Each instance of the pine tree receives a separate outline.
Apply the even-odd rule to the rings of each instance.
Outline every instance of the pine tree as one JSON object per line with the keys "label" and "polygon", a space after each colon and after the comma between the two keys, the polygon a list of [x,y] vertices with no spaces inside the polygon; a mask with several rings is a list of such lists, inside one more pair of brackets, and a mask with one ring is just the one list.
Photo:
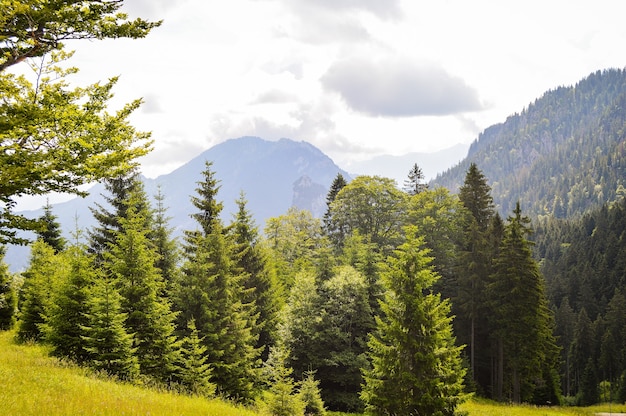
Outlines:
{"label": "pine tree", "polygon": [[[120,220],[127,217],[127,211],[129,207],[128,200],[130,194],[134,192],[144,193],[144,187],[139,177],[139,173],[135,170],[131,170],[125,175],[105,180],[105,190],[111,195],[102,195],[109,206],[109,208],[96,203],[96,207],[90,209],[95,219],[99,225],[88,232],[89,241],[89,252],[95,255],[95,261],[100,265],[103,261],[103,253],[108,252],[111,245],[116,243],[116,233],[120,231],[121,227]],[[148,229],[152,228],[152,214],[147,198],[140,198],[136,200],[135,212],[142,215],[145,221],[143,228]]]}
{"label": "pine tree", "polygon": [[461,365],[460,348],[454,346],[449,301],[441,300],[440,296],[427,292],[439,276],[432,270],[431,261],[423,247],[423,239],[416,237],[416,228],[410,227],[406,229],[407,239],[395,252],[395,256],[388,258],[382,277],[387,290],[382,306],[383,315],[377,321],[377,329],[370,337],[369,345],[372,368],[364,371],[365,384],[361,395],[366,404],[366,413],[374,415],[453,415],[457,405],[463,401],[463,384],[464,370]]}
{"label": "pine tree", "polygon": [[293,371],[287,364],[290,350],[280,343],[278,345],[271,347],[269,357],[265,365],[266,376],[269,382],[269,389],[263,393],[260,403],[262,410],[267,414],[274,416],[299,416],[304,415],[304,409],[305,405],[302,401],[301,397],[295,392],[296,384],[291,375]]}
{"label": "pine tree", "polygon": [[410,170],[408,175],[408,179],[404,183],[403,190],[407,193],[412,196],[416,195],[428,189],[428,185],[425,181],[425,177],[421,169],[416,162]]}
{"label": "pine tree", "polygon": [[346,236],[342,228],[338,226],[332,217],[332,204],[336,198],[338,193],[348,184],[342,174],[338,173],[332,183],[326,198],[327,209],[324,215],[322,224],[324,233],[331,241],[337,249],[341,247]]}
{"label": "pine tree", "polygon": [[167,225],[170,218],[166,216],[167,209],[164,204],[165,197],[159,188],[155,197],[156,205],[154,216],[154,229],[152,235],[152,239],[155,246],[157,255],[155,261],[155,265],[160,271],[164,284],[162,296],[169,297],[173,287],[174,283],[177,279],[180,271],[178,265],[180,258],[180,253],[176,239],[172,237],[172,229]]}
{"label": "pine tree", "polygon": [[231,239],[226,236],[219,216],[223,204],[216,199],[218,183],[211,168],[211,163],[207,162],[203,176],[205,180],[198,183],[197,196],[192,197],[192,203],[199,210],[191,216],[198,221],[199,230],[185,232],[186,242],[184,252],[186,260],[182,269],[182,274],[174,290],[175,309],[178,313],[178,329],[184,335],[189,335],[187,331],[182,330],[188,321],[194,319],[207,354],[208,362],[211,366],[218,394],[243,402],[250,402],[257,393],[259,364],[259,350],[254,347],[257,339],[253,331],[256,318],[250,305],[245,303],[245,291],[242,280],[245,276],[234,274],[238,269],[233,258],[235,251]]}
{"label": "pine tree", "polygon": [[15,323],[15,318],[17,306],[17,295],[14,286],[13,277],[9,271],[8,265],[5,263],[4,258],[6,250],[4,246],[0,246],[0,330],[7,330],[12,328]]}
{"label": "pine tree", "polygon": [[115,242],[104,256],[109,273],[116,280],[122,300],[122,312],[128,315],[125,322],[126,329],[134,335],[134,343],[141,373],[155,378],[161,381],[167,381],[173,373],[176,360],[176,343],[174,333],[174,315],[168,300],[162,296],[163,282],[159,271],[154,264],[154,260],[157,256],[154,246],[148,238],[151,228],[147,227],[148,221],[145,216],[148,209],[138,211],[137,207],[148,206],[145,195],[139,187],[128,194],[126,218],[118,218],[120,230],[115,233]]}
{"label": "pine tree", "polygon": [[68,358],[80,363],[86,361],[89,355],[85,348],[84,341],[84,328],[89,325],[87,316],[89,312],[88,303],[92,288],[96,278],[96,273],[92,265],[92,260],[86,253],[86,247],[78,245],[73,245],[62,255],[69,267],[68,275],[54,297],[54,306],[52,307],[45,337],[47,342],[52,345],[51,354],[58,357]]}
{"label": "pine tree", "polygon": [[485,390],[491,382],[491,369],[485,364],[490,363],[489,326],[488,318],[491,314],[487,307],[488,303],[485,297],[489,277],[492,273],[493,247],[490,241],[489,227],[494,216],[494,210],[492,198],[490,194],[491,190],[485,177],[473,162],[466,175],[464,183],[459,192],[459,199],[467,211],[463,226],[463,236],[460,249],[456,284],[458,292],[453,299],[454,312],[457,317],[455,323],[458,333],[460,342],[467,345],[470,364],[470,378]]}
{"label": "pine tree", "polygon": [[304,380],[300,384],[298,395],[304,406],[304,414],[308,416],[319,415],[326,415],[326,410],[320,392],[319,381],[314,378],[315,372],[313,371],[306,371]]}
{"label": "pine tree", "polygon": [[31,247],[31,255],[28,268],[24,273],[24,282],[22,288],[23,301],[19,303],[20,317],[17,334],[18,339],[22,341],[31,340],[37,341],[43,337],[43,327],[47,322],[52,305],[53,294],[60,281],[64,276],[65,266],[54,253],[54,249],[41,240],[36,240]]}
{"label": "pine tree", "polygon": [[545,380],[545,364],[555,362],[558,351],[553,333],[552,316],[545,294],[544,283],[536,262],[532,257],[531,243],[527,238],[531,231],[528,225],[530,221],[527,217],[523,217],[518,203],[506,226],[499,256],[496,261],[493,281],[489,286],[489,296],[493,306],[493,331],[498,343],[498,360],[496,390],[499,399],[505,393],[515,402],[528,401],[532,399],[536,380]]}
{"label": "pine tree", "polygon": [[246,202],[243,193],[237,201],[238,211],[235,218],[235,222],[231,225],[230,230],[234,244],[234,258],[240,274],[245,277],[243,281],[243,304],[253,308],[258,314],[254,328],[254,335],[258,338],[255,348],[262,351],[261,358],[266,360],[269,353],[269,346],[274,345],[277,335],[278,313],[282,302],[280,296],[281,291],[274,271],[269,264],[268,253],[259,238],[258,230],[250,213],[246,207]]}
{"label": "pine tree", "polygon": [[52,207],[48,200],[44,208],[44,214],[39,219],[42,228],[37,233],[38,237],[53,248],[56,254],[64,250],[66,243],[65,239],[61,235],[60,225],[57,220],[56,216],[52,212]]}
{"label": "pine tree", "polygon": [[205,397],[209,397],[214,395],[216,387],[211,381],[211,370],[209,364],[207,364],[206,347],[202,345],[202,339],[198,337],[200,336],[193,319],[188,324],[189,335],[182,340],[180,363],[178,374],[180,381],[184,388],[192,394]]}
{"label": "pine tree", "polygon": [[83,329],[84,333],[83,337],[85,350],[89,353],[89,363],[91,367],[124,380],[131,380],[139,374],[139,366],[135,354],[136,350],[133,346],[133,336],[126,331],[124,323],[127,317],[121,310],[121,297],[117,291],[114,281],[106,277],[101,277],[95,280],[88,302],[89,313],[87,313],[88,323]]}

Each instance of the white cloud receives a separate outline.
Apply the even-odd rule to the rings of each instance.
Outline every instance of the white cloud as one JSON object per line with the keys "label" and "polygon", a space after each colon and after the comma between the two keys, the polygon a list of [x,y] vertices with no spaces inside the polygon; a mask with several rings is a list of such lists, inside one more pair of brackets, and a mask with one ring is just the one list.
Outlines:
{"label": "white cloud", "polygon": [[462,79],[449,75],[443,68],[432,65],[417,65],[407,60],[393,59],[384,61],[353,58],[335,62],[321,80],[325,88],[339,93],[348,105],[355,110],[370,116],[380,116],[399,117],[433,115],[446,115],[481,110],[477,92],[466,84]]}

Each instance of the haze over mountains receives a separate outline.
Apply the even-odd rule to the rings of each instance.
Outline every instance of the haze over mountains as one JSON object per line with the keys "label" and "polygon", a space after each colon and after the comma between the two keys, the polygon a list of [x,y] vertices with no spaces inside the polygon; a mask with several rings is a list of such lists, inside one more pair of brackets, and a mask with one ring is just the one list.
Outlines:
{"label": "haze over mountains", "polygon": [[[326,196],[331,183],[339,172],[347,179],[359,174],[374,174],[377,170],[381,176],[393,177],[401,172],[399,180],[405,177],[413,163],[425,164],[433,176],[438,171],[443,171],[459,160],[449,157],[450,152],[457,154],[464,146],[460,146],[435,154],[419,154],[385,158],[392,163],[381,163],[376,159],[353,166],[351,174],[342,169],[320,150],[307,142],[298,142],[288,139],[269,141],[256,137],[243,137],[223,142],[211,148],[172,172],[153,179],[143,178],[147,193],[153,197],[160,187],[175,236],[180,235],[183,230],[196,228],[195,222],[189,215],[195,211],[189,198],[196,193],[197,182],[201,180],[206,161],[212,161],[216,178],[221,181],[218,197],[224,204],[222,218],[228,224],[237,209],[236,201],[243,191],[248,202],[247,206],[261,229],[268,218],[282,215],[292,206],[310,210],[316,217],[321,217],[326,209]],[[76,198],[66,202],[52,205],[53,214],[57,216],[66,237],[75,229],[76,218],[80,229],[87,229],[96,224],[90,210],[96,203],[105,204],[101,195],[105,190],[103,184],[97,184],[89,191],[90,195],[85,198]],[[27,265],[29,248],[25,247],[9,247],[6,260],[13,272],[23,269]],[[42,216],[42,209],[27,212],[30,217]]]}

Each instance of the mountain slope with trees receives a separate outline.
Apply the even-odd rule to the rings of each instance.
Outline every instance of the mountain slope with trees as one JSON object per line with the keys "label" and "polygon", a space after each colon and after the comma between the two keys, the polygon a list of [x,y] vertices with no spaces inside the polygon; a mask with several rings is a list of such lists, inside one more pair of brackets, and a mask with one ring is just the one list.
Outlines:
{"label": "mountain slope with trees", "polygon": [[621,68],[594,72],[573,86],[557,88],[547,92],[520,113],[509,116],[505,122],[487,128],[470,147],[467,158],[432,181],[433,185],[445,186],[455,193],[462,183],[464,175],[471,163],[476,163],[490,181],[494,202],[503,216],[511,212],[518,200],[527,214],[533,218],[543,215],[550,215],[561,218],[579,215],[607,201],[613,201],[626,194],[624,187],[626,180],[626,71]]}

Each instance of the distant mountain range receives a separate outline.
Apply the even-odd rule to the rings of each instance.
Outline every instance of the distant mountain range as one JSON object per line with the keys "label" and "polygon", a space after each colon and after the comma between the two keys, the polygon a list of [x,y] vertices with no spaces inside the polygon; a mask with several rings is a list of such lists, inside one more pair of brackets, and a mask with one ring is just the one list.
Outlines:
{"label": "distant mountain range", "polygon": [[[283,214],[292,206],[310,210],[316,217],[321,217],[326,209],[326,196],[333,180],[339,172],[348,180],[355,176],[342,169],[316,147],[306,142],[298,142],[288,139],[276,141],[267,141],[257,137],[243,137],[223,142],[209,149],[171,173],[153,179],[143,178],[146,192],[154,197],[159,186],[165,198],[164,202],[175,235],[181,235],[183,230],[196,228],[196,223],[189,217],[194,211],[190,201],[207,161],[212,161],[216,178],[221,181],[218,197],[224,204],[222,219],[229,223],[237,209],[236,201],[243,191],[248,202],[248,208],[261,229],[267,219]],[[98,184],[89,190],[89,196],[53,205],[52,210],[57,217],[67,237],[78,221],[79,228],[88,229],[96,224],[90,210],[96,203],[105,204],[101,194],[105,191],[103,184]],[[392,163],[380,163],[375,159],[369,162],[363,162],[354,170],[359,174],[376,174],[393,178],[400,165],[405,172],[400,176],[405,177],[413,163],[420,164],[420,160],[426,161],[424,155],[409,155],[402,157],[381,158]],[[23,269],[27,265],[29,248],[12,246],[8,249],[6,260],[13,272]],[[433,155],[432,159],[440,161],[439,167],[428,165],[431,171],[444,170],[454,164],[458,159],[448,156],[448,151]],[[30,217],[40,217],[43,211],[39,210],[22,212]]]}

